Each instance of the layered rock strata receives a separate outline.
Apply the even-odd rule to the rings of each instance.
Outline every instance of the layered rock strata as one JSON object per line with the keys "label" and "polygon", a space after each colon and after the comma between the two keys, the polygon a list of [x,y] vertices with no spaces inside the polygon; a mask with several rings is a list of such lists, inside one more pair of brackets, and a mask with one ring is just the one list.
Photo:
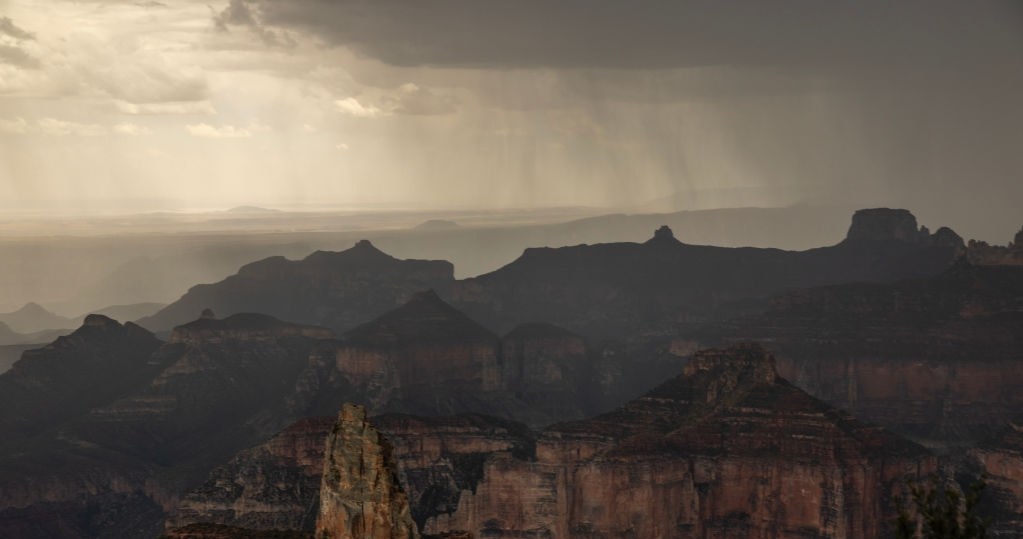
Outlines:
{"label": "layered rock strata", "polygon": [[[892,495],[899,492],[904,480],[935,470],[935,461],[921,447],[824,405],[777,376],[772,358],[759,348],[749,346],[699,353],[680,376],[614,412],[588,420],[554,426],[540,433],[534,455],[526,457],[506,451],[491,452],[482,462],[480,478],[473,488],[461,490],[454,510],[436,513],[417,526],[424,534],[475,537],[611,537],[680,538],[739,536],[753,538],[813,537],[877,538],[891,536]],[[339,454],[349,470],[363,469],[361,453],[354,449],[350,459]],[[348,510],[325,497],[321,499],[321,514]],[[352,417],[344,433],[360,432],[363,419]],[[402,468],[402,446],[396,443],[396,471]],[[385,471],[373,468],[363,480],[380,477]],[[354,445],[358,448],[377,440],[375,433]],[[332,433],[332,445],[353,443]],[[403,515],[397,528],[406,529]]]}

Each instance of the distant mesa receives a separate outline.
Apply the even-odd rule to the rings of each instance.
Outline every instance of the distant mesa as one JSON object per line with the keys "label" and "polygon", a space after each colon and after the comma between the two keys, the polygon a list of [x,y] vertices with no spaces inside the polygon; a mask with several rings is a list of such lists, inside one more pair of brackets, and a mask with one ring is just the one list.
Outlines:
{"label": "distant mesa", "polygon": [[236,339],[253,341],[271,339],[287,336],[301,336],[317,339],[328,339],[334,335],[329,329],[317,326],[297,324],[283,321],[271,316],[257,313],[238,313],[223,319],[216,319],[211,309],[205,309],[198,320],[176,327],[172,333],[170,342],[177,343],[214,342],[224,339]]}
{"label": "distant mesa", "polygon": [[200,319],[214,319],[216,318],[215,314],[213,310],[209,308],[205,308],[201,313],[200,315]]}
{"label": "distant mesa", "polygon": [[252,214],[257,213],[281,213],[280,210],[247,205],[244,205],[231,208],[225,211],[228,213],[237,213],[241,214],[246,213]]}
{"label": "distant mesa", "polygon": [[433,231],[450,230],[462,228],[458,223],[450,220],[435,219],[425,221],[414,227],[415,230],[428,231]]}

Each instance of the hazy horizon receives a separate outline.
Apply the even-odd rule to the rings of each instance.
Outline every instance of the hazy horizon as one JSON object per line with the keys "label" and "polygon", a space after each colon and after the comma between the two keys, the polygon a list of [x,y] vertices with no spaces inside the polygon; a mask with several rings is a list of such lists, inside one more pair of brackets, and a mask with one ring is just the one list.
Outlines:
{"label": "hazy horizon", "polygon": [[996,239],[995,231],[1018,226],[1023,191],[1018,126],[1023,124],[1023,7],[1017,2],[858,2],[849,4],[730,2],[726,8],[715,2],[567,3],[521,2],[510,4],[446,0],[425,4],[250,0],[147,2],[107,0],[0,0],[0,211],[158,211],[162,209],[318,204],[350,208],[481,209],[548,207],[632,208],[669,198],[673,210],[798,204],[905,207]]}

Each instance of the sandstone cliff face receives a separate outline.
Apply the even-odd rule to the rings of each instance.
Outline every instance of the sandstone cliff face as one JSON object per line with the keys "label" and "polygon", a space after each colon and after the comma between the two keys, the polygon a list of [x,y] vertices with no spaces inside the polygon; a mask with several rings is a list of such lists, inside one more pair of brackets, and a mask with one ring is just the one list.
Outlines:
{"label": "sandstone cliff face", "polygon": [[[699,353],[683,375],[610,414],[586,421],[558,425],[541,432],[534,459],[501,451],[491,453],[482,464],[482,473],[475,487],[461,491],[455,510],[430,515],[420,527],[425,535],[455,533],[473,537],[654,538],[737,537],[759,538],[808,537],[876,538],[890,535],[886,524],[893,515],[890,497],[904,478],[934,470],[934,462],[922,448],[824,405],[776,376],[772,359],[757,347]],[[330,499],[322,498],[321,512],[333,510]]]}
{"label": "sandstone cliff face", "polygon": [[796,291],[777,299],[773,308],[762,315],[738,319],[702,336],[704,344],[740,339],[770,342],[779,353],[779,372],[804,390],[864,419],[937,444],[954,444],[980,440],[990,435],[1023,407],[1023,395],[1017,390],[1023,382],[1023,370],[1018,368],[1023,356],[1023,270],[1016,267],[986,267],[960,262],[939,276],[889,285],[844,285]]}
{"label": "sandstone cliff face", "polygon": [[[223,320],[205,319],[178,332],[174,343],[163,344],[140,327],[91,316],[84,327],[43,350],[9,378],[16,380],[32,380],[24,374],[40,373],[38,393],[66,389],[65,394],[50,395],[54,412],[60,412],[59,421],[37,436],[18,440],[5,427],[0,482],[0,536],[35,537],[93,537],[154,536],[161,528],[164,514],[178,507],[179,497],[237,451],[261,441],[302,416],[287,407],[287,400],[318,339],[321,330],[284,323],[268,317],[242,315]],[[32,391],[15,400],[14,409],[34,408]],[[71,531],[54,531],[53,522],[61,523]]]}
{"label": "sandstone cliff face", "polygon": [[885,521],[893,514],[888,498],[903,478],[933,466],[921,448],[823,405],[776,376],[772,359],[755,346],[698,353],[682,375],[612,413],[591,420],[551,427],[538,439],[536,463],[498,457],[487,462],[484,481],[474,494],[465,493],[458,511],[427,523],[426,532],[448,529],[468,530],[480,536],[513,536],[525,532],[554,537],[632,537],[673,538],[733,536],[756,538],[798,537],[885,537]]}
{"label": "sandstone cliff face", "polygon": [[[267,442],[241,452],[227,464],[214,471],[203,485],[188,494],[167,524],[167,528],[175,532],[192,529],[199,524],[214,524],[238,529],[314,531],[318,506],[326,441],[336,421],[334,417],[302,419]],[[432,516],[455,511],[462,491],[474,489],[482,478],[484,460],[493,453],[504,452],[525,458],[533,453],[533,435],[521,424],[478,415],[426,418],[404,415],[387,415],[374,417],[371,424],[391,442],[399,481],[409,500],[413,520],[420,526]]]}
{"label": "sandstone cliff face", "polygon": [[593,412],[597,405],[594,401],[599,388],[595,387],[597,376],[597,367],[585,342],[580,336],[553,325],[537,323],[519,325],[505,336],[502,343],[502,384],[518,398],[547,416],[561,420],[580,419]]}
{"label": "sandstone cliff face", "polygon": [[326,441],[334,422],[334,418],[305,418],[293,424],[266,442],[240,452],[226,464],[214,470],[203,485],[187,494],[167,522],[167,529],[183,528],[194,523],[220,524],[251,530],[313,530],[316,520]]}
{"label": "sandstone cliff face", "polygon": [[198,285],[190,289],[183,297],[152,316],[138,321],[142,326],[158,330],[168,329],[190,321],[201,309],[210,308],[222,315],[256,312],[299,323],[326,327],[340,331],[345,331],[403,303],[414,293],[427,289],[447,290],[453,280],[453,266],[447,261],[398,260],[380,251],[364,239],[350,249],[340,252],[318,251],[301,260],[292,261],[281,257],[273,257],[246,265],[235,274],[218,283]]}
{"label": "sandstone cliff face", "polygon": [[991,537],[1023,537],[1023,422],[1018,419],[1009,423],[1002,435],[969,451],[969,455],[986,475],[986,487],[982,497],[981,509],[992,519]]}
{"label": "sandstone cliff face", "polygon": [[418,539],[419,534],[411,516],[408,500],[395,475],[396,469],[391,446],[367,420],[365,407],[345,404],[326,444],[320,498],[321,502],[316,527],[316,538],[321,539]]}

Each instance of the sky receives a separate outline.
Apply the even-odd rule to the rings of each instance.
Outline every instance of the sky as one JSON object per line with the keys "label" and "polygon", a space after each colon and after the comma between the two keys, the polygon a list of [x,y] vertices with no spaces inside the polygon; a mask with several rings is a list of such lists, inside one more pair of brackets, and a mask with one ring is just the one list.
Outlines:
{"label": "sky", "polygon": [[579,206],[670,209],[817,204],[908,207],[928,222],[953,223],[1000,241],[1023,223],[1023,2],[938,0],[890,2],[749,1],[441,0],[0,0],[0,212],[31,209],[140,211],[258,205],[330,205],[348,208],[486,208]]}

